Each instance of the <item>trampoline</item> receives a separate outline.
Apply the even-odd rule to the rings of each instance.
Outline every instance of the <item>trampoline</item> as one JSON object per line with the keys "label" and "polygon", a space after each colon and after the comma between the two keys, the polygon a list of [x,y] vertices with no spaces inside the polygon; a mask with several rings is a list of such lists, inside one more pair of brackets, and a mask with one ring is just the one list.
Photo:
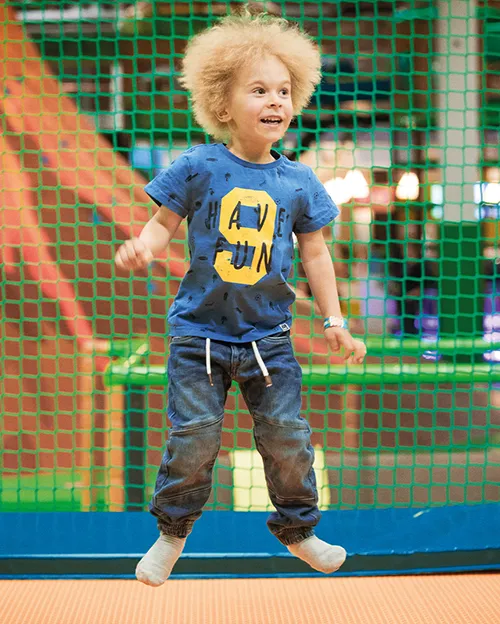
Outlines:
{"label": "trampoline", "polygon": [[161,588],[153,589],[132,581],[74,581],[0,581],[0,621],[12,624],[224,624],[496,624],[500,608],[500,574],[462,574],[363,578],[172,580]]}

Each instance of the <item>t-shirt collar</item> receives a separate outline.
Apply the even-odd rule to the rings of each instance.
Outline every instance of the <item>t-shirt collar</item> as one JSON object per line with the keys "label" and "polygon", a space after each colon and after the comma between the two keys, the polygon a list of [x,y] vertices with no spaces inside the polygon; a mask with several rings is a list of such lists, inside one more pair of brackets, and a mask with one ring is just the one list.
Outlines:
{"label": "t-shirt collar", "polygon": [[217,145],[220,151],[228,158],[241,165],[249,168],[260,169],[271,169],[276,167],[280,165],[283,159],[283,158],[279,153],[274,150],[271,150],[271,155],[276,159],[272,162],[263,164],[253,163],[242,159],[237,156],[230,151],[225,144],[219,143]]}

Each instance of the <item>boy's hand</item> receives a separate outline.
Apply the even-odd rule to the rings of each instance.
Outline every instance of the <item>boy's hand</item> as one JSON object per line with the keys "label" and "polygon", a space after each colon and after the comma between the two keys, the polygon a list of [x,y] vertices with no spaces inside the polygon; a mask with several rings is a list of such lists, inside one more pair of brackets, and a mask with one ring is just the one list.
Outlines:
{"label": "boy's hand", "polygon": [[330,348],[334,352],[338,352],[344,347],[344,358],[348,364],[362,364],[367,352],[366,345],[361,341],[353,338],[348,330],[338,327],[330,327],[325,330],[325,336]]}
{"label": "boy's hand", "polygon": [[145,268],[154,258],[152,253],[148,247],[138,238],[134,238],[122,244],[115,255],[115,262],[118,268],[126,270],[135,270]]}

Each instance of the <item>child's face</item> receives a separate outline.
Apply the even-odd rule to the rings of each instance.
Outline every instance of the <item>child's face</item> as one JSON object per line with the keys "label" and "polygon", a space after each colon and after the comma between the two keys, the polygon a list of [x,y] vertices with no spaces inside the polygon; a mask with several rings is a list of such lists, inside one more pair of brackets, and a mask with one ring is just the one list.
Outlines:
{"label": "child's face", "polygon": [[233,87],[229,104],[226,110],[226,118],[232,138],[252,142],[255,147],[257,143],[269,147],[275,142],[282,138],[289,126],[293,113],[291,94],[291,78],[287,68],[276,56],[266,56],[240,72]]}

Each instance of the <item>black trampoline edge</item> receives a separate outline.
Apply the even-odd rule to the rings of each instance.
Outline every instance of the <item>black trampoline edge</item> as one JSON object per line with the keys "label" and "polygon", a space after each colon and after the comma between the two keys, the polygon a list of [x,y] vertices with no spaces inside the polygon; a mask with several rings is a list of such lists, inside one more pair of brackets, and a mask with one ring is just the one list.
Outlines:
{"label": "black trampoline edge", "polygon": [[[346,561],[341,570],[342,574],[364,575],[385,574],[407,574],[456,570],[489,570],[500,567],[500,549],[485,549],[487,550],[377,555],[351,555]],[[63,578],[73,576],[93,578],[97,577],[120,578],[133,575],[139,557],[122,555],[99,557],[62,556],[40,556],[26,557],[0,557],[0,578],[56,577]],[[176,565],[173,572],[177,578],[184,576],[222,577],[233,576],[251,577],[312,574],[311,568],[301,561],[292,557],[269,556],[231,557],[190,555],[189,558],[181,558]]]}

